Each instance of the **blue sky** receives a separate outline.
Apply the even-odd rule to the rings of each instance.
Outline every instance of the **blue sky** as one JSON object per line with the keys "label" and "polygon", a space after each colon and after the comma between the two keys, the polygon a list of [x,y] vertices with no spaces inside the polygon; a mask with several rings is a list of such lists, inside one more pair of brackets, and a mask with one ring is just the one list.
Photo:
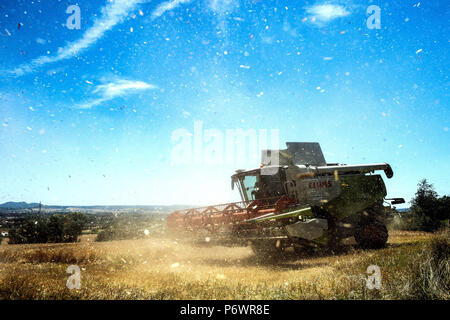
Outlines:
{"label": "blue sky", "polygon": [[[227,129],[260,130],[278,130],[280,147],[287,141],[319,141],[328,162],[351,163],[389,162],[394,170],[394,177],[386,182],[389,196],[411,199],[421,178],[427,178],[442,196],[450,191],[449,110],[449,6],[447,1],[242,1],[235,0],[109,1],[9,1],[0,3],[0,174],[0,201],[41,201],[46,204],[204,204],[238,200],[238,194],[230,190],[230,176],[235,169],[257,167],[260,162],[248,160],[231,163],[174,163],[172,154],[176,143],[172,138],[174,132],[183,129],[193,133],[195,122],[201,122],[204,129],[213,129],[226,135]],[[380,8],[380,29],[368,29],[366,9],[372,4]],[[80,29],[68,29],[66,21],[71,14],[65,12],[70,5],[77,5],[80,10]]]}

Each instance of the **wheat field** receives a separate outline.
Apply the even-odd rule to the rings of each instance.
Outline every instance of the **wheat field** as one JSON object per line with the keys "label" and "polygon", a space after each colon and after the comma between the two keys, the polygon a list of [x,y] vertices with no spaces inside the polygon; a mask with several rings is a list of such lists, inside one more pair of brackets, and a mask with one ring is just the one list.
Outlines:
{"label": "wheat field", "polygon": [[[425,249],[432,235],[417,232],[391,231],[387,248],[379,250],[362,250],[350,246],[342,253],[334,255],[319,255],[304,257],[287,253],[284,260],[267,260],[256,257],[249,247],[197,246],[170,238],[150,236],[146,239],[103,242],[94,242],[92,236],[84,236],[81,242],[69,244],[0,245],[0,299],[7,299],[398,299],[407,297],[412,263]],[[369,265],[379,265],[382,277],[382,288],[371,290],[366,287],[367,269]],[[78,265],[81,271],[81,288],[69,290],[66,285],[69,274],[65,272],[69,265]]]}

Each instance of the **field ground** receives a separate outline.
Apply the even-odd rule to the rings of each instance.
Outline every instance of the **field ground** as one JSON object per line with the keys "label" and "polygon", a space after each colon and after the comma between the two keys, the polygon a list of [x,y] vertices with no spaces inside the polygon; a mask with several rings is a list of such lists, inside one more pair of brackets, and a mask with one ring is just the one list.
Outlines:
{"label": "field ground", "polygon": [[[218,247],[196,246],[165,238],[154,238],[105,242],[93,242],[92,235],[83,235],[82,242],[71,244],[0,245],[0,299],[7,299],[394,299],[405,298],[413,261],[424,251],[432,235],[419,232],[391,231],[387,248],[379,250],[362,250],[350,246],[343,254],[302,257],[289,253],[283,261],[265,261],[255,256],[249,247]],[[368,265],[379,265],[382,277],[382,289],[369,290],[366,286],[367,270]],[[77,264],[81,269],[81,289],[67,290],[66,283],[69,276],[66,272],[67,266]]]}

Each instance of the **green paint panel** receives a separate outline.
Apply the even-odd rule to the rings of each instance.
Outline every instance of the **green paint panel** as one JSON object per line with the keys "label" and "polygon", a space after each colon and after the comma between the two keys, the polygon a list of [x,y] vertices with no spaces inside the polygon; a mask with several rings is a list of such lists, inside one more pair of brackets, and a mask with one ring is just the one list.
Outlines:
{"label": "green paint panel", "polygon": [[383,199],[386,195],[386,190],[385,185],[380,175],[355,175],[353,176],[340,177],[341,189],[341,194],[336,198],[325,204],[323,207],[334,216],[340,220],[356,213]]}

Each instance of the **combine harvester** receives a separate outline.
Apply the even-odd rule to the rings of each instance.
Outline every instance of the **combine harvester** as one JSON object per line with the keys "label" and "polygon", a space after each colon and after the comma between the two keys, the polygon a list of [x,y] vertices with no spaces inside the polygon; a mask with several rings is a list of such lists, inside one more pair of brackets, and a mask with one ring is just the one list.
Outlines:
{"label": "combine harvester", "polygon": [[309,251],[319,247],[337,248],[343,239],[353,237],[361,248],[380,248],[386,245],[388,234],[384,221],[385,209],[382,203],[388,201],[392,204],[405,203],[403,198],[386,199],[386,188],[381,175],[373,173],[382,169],[388,178],[392,178],[393,172],[389,164],[385,163],[351,165],[339,164],[327,164],[318,143],[288,142],[286,150],[262,150],[262,167],[251,170],[237,170],[231,178],[232,188],[237,187],[243,201],[205,207],[174,211],[167,217],[167,224],[169,231],[179,237],[187,237],[195,240],[218,243],[226,245],[251,245],[256,254],[275,256],[292,246],[296,252]]}

